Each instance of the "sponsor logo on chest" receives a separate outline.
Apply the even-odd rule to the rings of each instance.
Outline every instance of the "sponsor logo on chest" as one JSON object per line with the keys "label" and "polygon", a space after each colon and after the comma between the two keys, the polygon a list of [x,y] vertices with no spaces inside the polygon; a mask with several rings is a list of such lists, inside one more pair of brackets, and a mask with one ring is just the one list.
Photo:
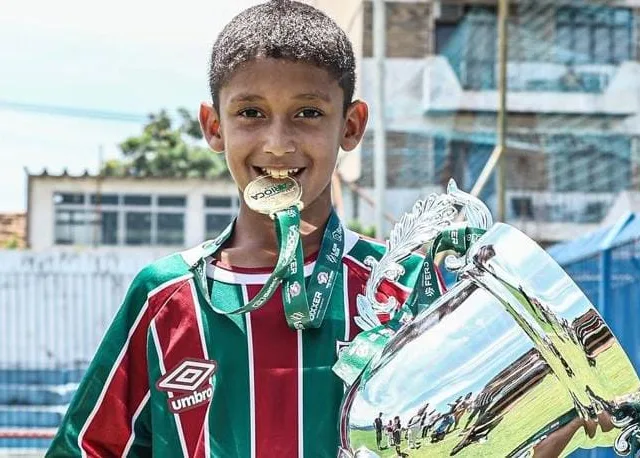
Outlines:
{"label": "sponsor logo on chest", "polygon": [[213,395],[213,388],[210,382],[211,378],[217,369],[217,361],[192,358],[185,358],[185,359],[159,379],[156,384],[157,390],[168,392],[174,394],[168,398],[168,405],[171,412],[179,414],[180,413],[200,406],[209,402]]}

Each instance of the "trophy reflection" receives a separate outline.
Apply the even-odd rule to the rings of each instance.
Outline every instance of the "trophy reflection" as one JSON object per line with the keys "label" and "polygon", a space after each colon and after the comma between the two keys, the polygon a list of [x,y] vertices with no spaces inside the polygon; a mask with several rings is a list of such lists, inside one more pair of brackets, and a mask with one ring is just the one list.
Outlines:
{"label": "trophy reflection", "polygon": [[[484,223],[486,231],[463,256],[444,263],[458,271],[458,281],[428,308],[403,325],[372,360],[366,370],[347,390],[342,410],[340,457],[394,456],[433,457],[441,456],[480,457],[560,456],[580,448],[613,445],[619,454],[629,453],[629,437],[639,432],[636,419],[626,415],[621,408],[625,400],[638,398],[640,380],[617,340],[588,299],[555,261],[531,239],[512,227],[499,223],[493,225],[485,206],[453,187],[452,205],[467,207],[463,211],[472,224]],[[369,296],[366,300],[374,312],[379,305]]]}

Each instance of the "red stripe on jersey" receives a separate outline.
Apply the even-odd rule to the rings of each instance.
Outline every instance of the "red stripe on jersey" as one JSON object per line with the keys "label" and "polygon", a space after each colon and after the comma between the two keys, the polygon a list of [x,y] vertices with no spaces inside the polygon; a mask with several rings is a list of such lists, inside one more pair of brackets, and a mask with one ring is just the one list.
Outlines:
{"label": "red stripe on jersey", "polygon": [[[289,328],[285,320],[281,289],[279,288],[262,308],[251,312],[251,322],[254,368],[255,418],[256,457],[272,457],[293,458],[298,456],[298,349],[297,332]],[[247,298],[252,299],[260,290],[261,285],[247,285]]]}
{"label": "red stripe on jersey", "polygon": [[85,451],[88,456],[121,456],[132,434],[132,418],[149,390],[146,357],[147,333],[151,320],[158,310],[185,282],[181,281],[166,286],[148,297],[146,308],[142,308],[140,312],[142,315],[135,328],[129,331],[130,339],[124,350],[124,354],[117,366],[112,369],[112,380],[107,380],[106,389],[93,415],[88,418],[88,424],[81,440],[81,449]]}
{"label": "red stripe on jersey", "polygon": [[[170,373],[186,358],[205,359],[203,344],[200,337],[197,315],[198,311],[194,299],[193,284],[190,282],[177,292],[155,318],[155,324],[166,373]],[[194,408],[179,413],[180,423],[177,427],[182,426],[182,434],[184,438],[189,458],[205,457],[205,421],[209,403],[205,403]]]}
{"label": "red stripe on jersey", "polygon": [[[348,291],[349,308],[351,320],[349,341],[353,340],[361,330],[355,323],[354,318],[358,315],[357,306],[357,295],[365,295],[366,284],[371,270],[350,258],[345,256],[342,261],[348,266],[348,281],[347,279]],[[378,289],[377,300],[382,303],[386,302],[389,297],[395,297],[401,306],[411,293],[401,285],[384,280],[380,285]],[[379,314],[379,318],[384,324],[389,318],[388,314]]]}

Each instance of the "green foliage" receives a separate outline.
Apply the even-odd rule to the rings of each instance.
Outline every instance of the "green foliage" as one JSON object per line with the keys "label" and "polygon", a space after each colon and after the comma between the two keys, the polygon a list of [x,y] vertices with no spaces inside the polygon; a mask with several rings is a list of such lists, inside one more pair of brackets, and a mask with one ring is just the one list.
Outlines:
{"label": "green foliage", "polygon": [[164,109],[156,114],[150,114],[148,123],[144,126],[143,131],[139,136],[129,137],[119,145],[123,155],[123,159],[110,159],[103,166],[102,173],[106,176],[165,177],[180,178],[212,178],[228,176],[228,171],[223,156],[213,152],[201,144],[202,136],[198,120],[194,117],[184,108],[179,108],[177,112],[181,119],[179,127],[174,127],[171,119]]}
{"label": "green foliage", "polygon": [[371,238],[375,238],[376,234],[376,230],[375,226],[364,226],[361,222],[357,220],[353,220],[346,225],[351,230],[355,232],[366,236]]}
{"label": "green foliage", "polygon": [[12,250],[21,248],[20,247],[20,241],[17,235],[10,235],[7,240],[4,241],[0,247],[0,248],[7,249],[12,249]]}

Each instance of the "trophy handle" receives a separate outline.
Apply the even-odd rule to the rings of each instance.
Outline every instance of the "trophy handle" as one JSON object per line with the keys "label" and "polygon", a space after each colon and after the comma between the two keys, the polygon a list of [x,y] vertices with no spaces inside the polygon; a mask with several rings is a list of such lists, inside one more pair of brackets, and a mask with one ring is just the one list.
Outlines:
{"label": "trophy handle", "polygon": [[[387,242],[387,250],[380,260],[375,260],[371,255],[363,261],[372,270],[366,286],[365,297],[374,315],[381,313],[391,313],[399,307],[396,298],[390,297],[384,304],[376,299],[376,293],[383,280],[396,281],[406,272],[400,263],[409,256],[416,249],[428,243],[433,242],[440,233],[454,224],[459,215],[457,207],[461,207],[461,211],[468,225],[482,229],[489,229],[494,222],[486,205],[475,197],[458,189],[455,180],[451,179],[448,184],[446,194],[431,194],[424,200],[418,200],[409,213],[404,214],[394,226]],[[445,266],[455,271],[465,263],[454,256],[449,256],[445,262]],[[377,323],[368,323],[370,327]]]}

